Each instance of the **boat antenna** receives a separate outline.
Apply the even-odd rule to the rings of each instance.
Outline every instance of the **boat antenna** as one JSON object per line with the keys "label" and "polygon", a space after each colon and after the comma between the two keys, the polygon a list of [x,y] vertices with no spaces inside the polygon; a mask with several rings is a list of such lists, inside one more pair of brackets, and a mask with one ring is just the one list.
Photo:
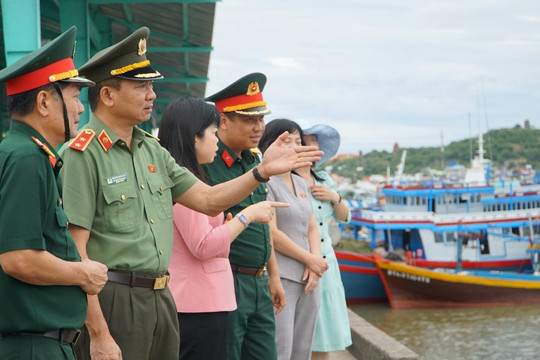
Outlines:
{"label": "boat antenna", "polygon": [[481,77],[481,88],[482,92],[484,109],[484,113],[486,124],[488,142],[489,160],[490,158],[493,162],[495,160],[492,155],[491,142],[491,137],[489,124],[487,112],[486,98],[484,89],[483,78],[483,74]]}
{"label": "boat antenna", "polygon": [[470,159],[470,164],[472,164],[473,154],[473,143],[472,138],[471,121],[471,115],[469,111],[468,115],[469,129],[469,135]]}

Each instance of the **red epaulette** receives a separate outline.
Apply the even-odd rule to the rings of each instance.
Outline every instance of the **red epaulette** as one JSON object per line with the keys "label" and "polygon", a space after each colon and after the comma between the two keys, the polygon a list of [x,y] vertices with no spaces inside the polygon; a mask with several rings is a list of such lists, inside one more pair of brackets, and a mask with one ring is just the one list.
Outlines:
{"label": "red epaulette", "polygon": [[93,130],[89,129],[84,129],[79,132],[79,133],[73,140],[69,146],[71,148],[80,151],[84,151],[95,136],[95,132]]}

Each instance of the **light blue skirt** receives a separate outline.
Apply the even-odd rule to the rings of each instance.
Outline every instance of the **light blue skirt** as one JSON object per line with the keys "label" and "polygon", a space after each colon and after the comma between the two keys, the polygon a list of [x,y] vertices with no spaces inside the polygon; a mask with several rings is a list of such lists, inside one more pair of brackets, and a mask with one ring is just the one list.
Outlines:
{"label": "light blue skirt", "polygon": [[317,321],[312,349],[315,352],[325,352],[343,350],[352,344],[351,334],[347,307],[345,299],[345,293],[339,270],[338,263],[333,250],[326,257],[329,267],[320,280],[319,284],[321,295],[321,304]]}

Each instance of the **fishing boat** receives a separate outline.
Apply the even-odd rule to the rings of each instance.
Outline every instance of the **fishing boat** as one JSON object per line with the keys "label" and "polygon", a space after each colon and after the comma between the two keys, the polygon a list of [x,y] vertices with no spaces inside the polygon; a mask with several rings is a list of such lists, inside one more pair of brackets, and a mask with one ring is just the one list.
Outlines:
{"label": "fishing boat", "polygon": [[[536,265],[533,273],[520,273],[505,271],[493,271],[450,269],[428,269],[409,264],[386,260],[375,256],[375,262],[384,285],[390,304],[392,308],[464,307],[504,306],[540,304],[540,274]],[[539,247],[535,245],[532,256],[538,260]]]}
{"label": "fishing boat", "polygon": [[[381,248],[390,253],[400,248],[407,253],[418,268],[439,268],[456,269],[458,254],[457,241],[460,233],[476,233],[475,237],[467,239],[459,249],[462,269],[471,270],[531,271],[531,261],[527,251],[531,238],[540,233],[540,186],[531,181],[524,183],[511,179],[490,180],[490,162],[484,158],[483,141],[480,135],[478,155],[473,159],[471,168],[467,170],[465,177],[458,182],[428,181],[421,183],[403,182],[398,175],[395,181],[383,187],[380,192],[385,201],[381,208],[362,208],[354,210],[348,234],[343,230],[342,236],[351,236],[359,241],[366,241],[372,249]],[[382,283],[375,270],[374,259],[368,254],[357,255],[339,250],[335,252],[339,263],[348,303],[370,302],[380,300]],[[365,240],[359,236],[360,231],[365,232]]]}

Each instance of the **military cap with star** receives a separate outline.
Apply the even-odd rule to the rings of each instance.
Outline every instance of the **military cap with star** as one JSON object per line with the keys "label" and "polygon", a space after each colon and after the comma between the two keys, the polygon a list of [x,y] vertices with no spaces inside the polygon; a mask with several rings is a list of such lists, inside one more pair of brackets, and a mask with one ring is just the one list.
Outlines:
{"label": "military cap with star", "polygon": [[204,100],[214,102],[220,113],[232,112],[246,116],[255,116],[266,115],[270,113],[263,98],[262,91],[266,83],[267,79],[265,75],[261,73],[251,73],[246,75],[224,89],[213,95],[208,97]]}
{"label": "military cap with star", "polygon": [[114,77],[132,80],[144,81],[162,79],[162,75],[150,66],[150,62],[146,56],[146,42],[150,34],[150,30],[146,27],[141,27],[121,41],[113,45],[98,52],[91,58],[79,69],[80,73],[91,79],[97,83],[108,79]]}
{"label": "military cap with star", "polygon": [[33,51],[9,66],[0,71],[0,82],[6,82],[6,91],[8,96],[14,95],[26,92],[58,81],[76,83],[84,87],[93,86],[94,82],[80,77],[78,72],[75,68],[73,60],[73,56],[75,48],[75,44],[76,26],[72,27],[40,48]]}

